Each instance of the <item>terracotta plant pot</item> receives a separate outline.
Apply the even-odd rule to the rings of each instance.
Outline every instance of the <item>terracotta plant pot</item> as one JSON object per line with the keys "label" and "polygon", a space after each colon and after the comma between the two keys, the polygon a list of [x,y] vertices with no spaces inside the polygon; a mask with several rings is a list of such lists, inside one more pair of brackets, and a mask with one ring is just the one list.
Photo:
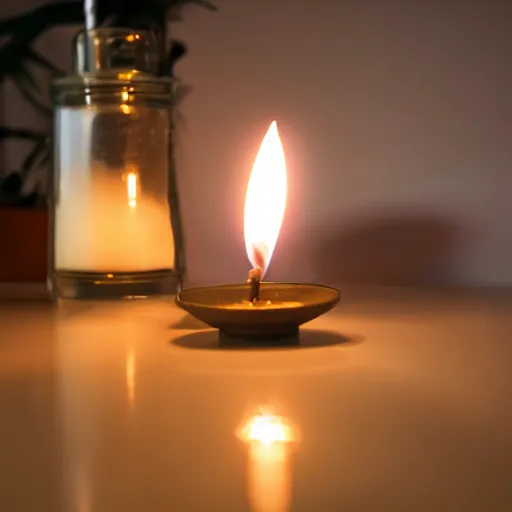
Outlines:
{"label": "terracotta plant pot", "polygon": [[31,209],[0,207],[0,282],[42,282],[46,281],[47,267],[48,212],[42,208]]}

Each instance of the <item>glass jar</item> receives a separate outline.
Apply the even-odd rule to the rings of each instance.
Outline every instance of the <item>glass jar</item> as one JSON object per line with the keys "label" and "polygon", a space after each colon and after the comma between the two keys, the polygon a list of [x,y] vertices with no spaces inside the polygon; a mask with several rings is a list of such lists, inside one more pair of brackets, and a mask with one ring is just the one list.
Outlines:
{"label": "glass jar", "polygon": [[172,172],[172,152],[170,132],[172,121],[172,80],[153,75],[158,66],[158,45],[151,33],[116,29],[98,29],[90,32],[87,40],[82,35],[77,38],[76,74],[54,81],[53,98],[55,112],[54,135],[55,166],[52,204],[50,289],[56,298],[76,298],[143,297],[177,292],[180,282],[179,259],[181,255],[177,195]]}

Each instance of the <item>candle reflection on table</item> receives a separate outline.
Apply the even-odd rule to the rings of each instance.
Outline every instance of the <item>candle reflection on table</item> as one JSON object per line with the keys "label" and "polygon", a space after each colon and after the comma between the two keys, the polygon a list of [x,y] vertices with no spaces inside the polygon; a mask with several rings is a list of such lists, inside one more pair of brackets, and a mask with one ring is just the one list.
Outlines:
{"label": "candle reflection on table", "polygon": [[76,499],[75,503],[77,512],[91,512],[90,485],[87,476],[84,472],[78,472],[76,478],[75,488],[76,494]]}
{"label": "candle reflection on table", "polygon": [[250,507],[255,512],[285,512],[291,509],[291,493],[293,473],[291,463],[292,444],[296,439],[296,435],[290,424],[283,418],[263,411],[249,419],[241,433],[241,437],[248,445],[248,461],[247,488]]}
{"label": "candle reflection on table", "polygon": [[128,352],[127,352],[125,368],[126,387],[127,393],[128,403],[130,410],[134,410],[133,409],[135,398],[135,354],[133,348],[130,348]]}

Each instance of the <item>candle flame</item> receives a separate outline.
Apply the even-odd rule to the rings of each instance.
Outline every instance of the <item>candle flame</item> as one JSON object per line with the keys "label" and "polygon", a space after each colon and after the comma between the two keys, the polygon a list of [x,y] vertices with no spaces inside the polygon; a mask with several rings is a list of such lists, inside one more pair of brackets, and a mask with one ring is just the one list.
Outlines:
{"label": "candle flame", "polygon": [[273,120],[263,140],[254,164],[248,185],[245,204],[244,227],[245,241],[247,254],[252,266],[260,268],[263,276],[267,269],[275,247],[281,226],[285,210],[287,185],[286,180],[286,166],[284,153],[277,127],[277,123]]}
{"label": "candle flame", "polygon": [[129,172],[127,176],[127,185],[128,203],[131,209],[136,208],[137,202],[137,174],[133,172]]}

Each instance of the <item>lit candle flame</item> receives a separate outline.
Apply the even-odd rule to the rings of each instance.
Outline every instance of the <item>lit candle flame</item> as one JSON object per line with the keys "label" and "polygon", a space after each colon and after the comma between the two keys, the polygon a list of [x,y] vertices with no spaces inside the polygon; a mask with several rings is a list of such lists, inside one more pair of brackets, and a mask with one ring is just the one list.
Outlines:
{"label": "lit candle flame", "polygon": [[137,174],[133,172],[129,172],[127,176],[127,185],[128,203],[131,208],[135,208],[137,204]]}
{"label": "lit candle flame", "polygon": [[291,509],[291,491],[292,471],[290,457],[291,452],[290,445],[295,439],[293,428],[284,418],[268,413],[261,413],[249,419],[241,431],[240,437],[249,444],[248,477],[248,495],[251,507],[256,512],[285,512]]}
{"label": "lit candle flame", "polygon": [[122,113],[126,115],[130,115],[132,112],[132,108],[128,103],[130,100],[130,96],[129,91],[125,90],[121,92],[121,98],[122,102],[120,105],[120,109]]}
{"label": "lit candle flame", "polygon": [[286,163],[282,145],[277,128],[277,124],[274,120],[270,126],[263,140],[252,170],[247,190],[245,205],[244,226],[245,242],[248,257],[253,267],[257,267],[261,269],[263,276],[267,269],[275,247],[281,226],[285,210],[287,185],[286,180]]}

